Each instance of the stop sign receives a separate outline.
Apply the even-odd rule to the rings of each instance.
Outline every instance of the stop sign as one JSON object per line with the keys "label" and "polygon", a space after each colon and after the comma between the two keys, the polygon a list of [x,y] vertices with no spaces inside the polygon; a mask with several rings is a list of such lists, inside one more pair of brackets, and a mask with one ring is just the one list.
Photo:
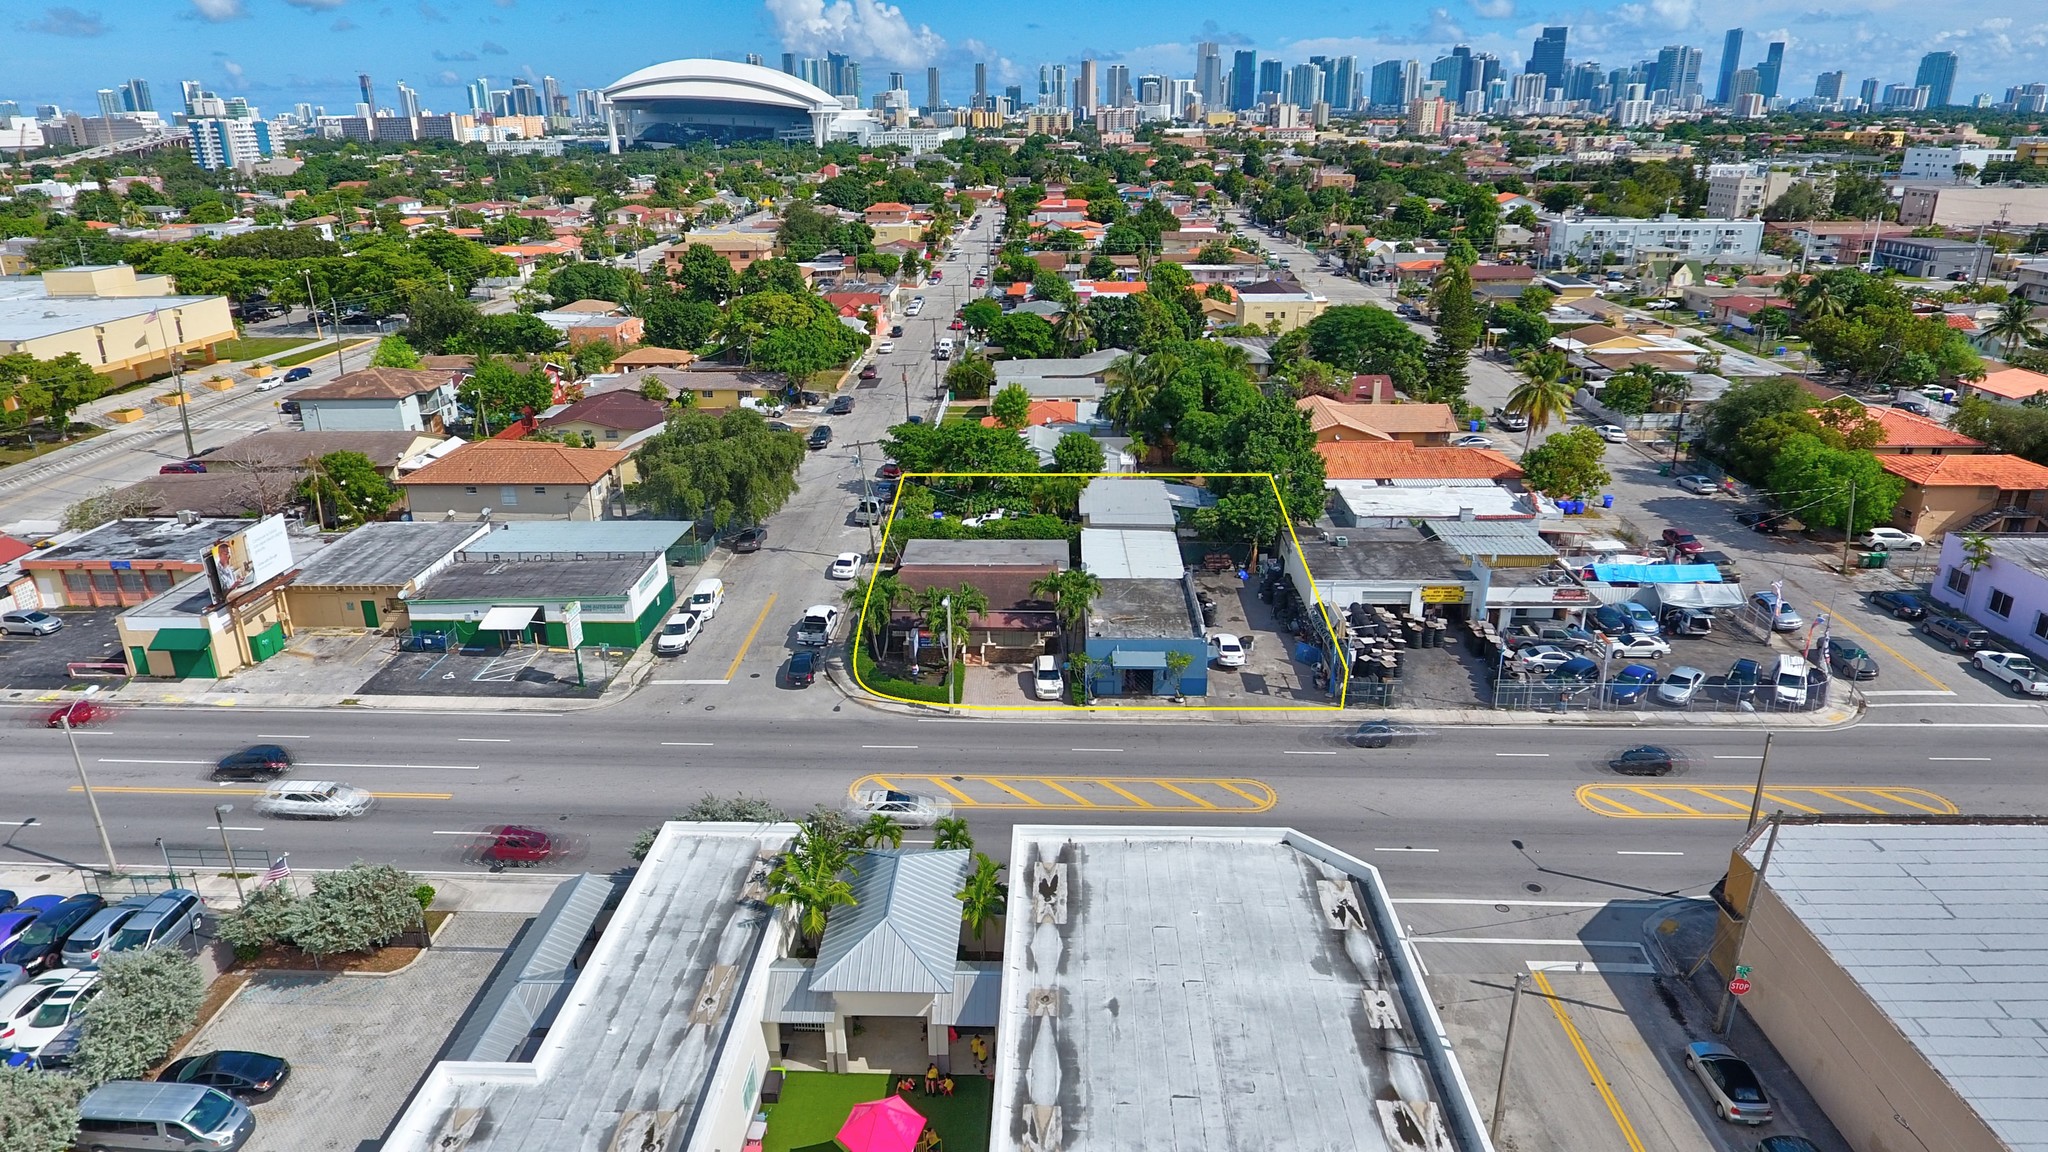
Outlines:
{"label": "stop sign", "polygon": [[1741,977],[1736,977],[1729,982],[1728,988],[1733,995],[1742,996],[1751,990],[1751,983],[1748,979]]}

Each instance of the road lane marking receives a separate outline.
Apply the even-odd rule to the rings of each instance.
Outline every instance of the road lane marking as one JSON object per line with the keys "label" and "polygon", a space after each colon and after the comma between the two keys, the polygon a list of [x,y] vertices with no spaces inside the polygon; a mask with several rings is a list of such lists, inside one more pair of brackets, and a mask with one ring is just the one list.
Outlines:
{"label": "road lane marking", "polygon": [[1988,757],[1945,757],[1931,756],[1927,758],[1930,762],[1989,762],[1994,758]]}
{"label": "road lane marking", "polygon": [[1430,848],[1408,847],[1375,847],[1373,851],[1380,852],[1432,853],[1438,853],[1440,849]]}
{"label": "road lane marking", "polygon": [[1274,789],[1263,781],[1242,777],[1108,777],[1088,775],[1008,773],[985,775],[963,775],[895,771],[862,776],[849,785],[850,797],[873,787],[949,794],[957,808],[1087,811],[1132,811],[1215,814],[1265,812],[1276,805],[1278,797]]}
{"label": "road lane marking", "polygon": [[1585,961],[1541,961],[1532,959],[1523,961],[1527,970],[1533,974],[1556,972],[1585,975],[1606,975],[1617,974],[1640,975],[1657,975],[1657,970],[1653,965],[1630,963],[1608,964]]}
{"label": "road lane marking", "polygon": [[1616,854],[1636,856],[1685,856],[1683,851],[1633,850],[1617,850]]}
{"label": "road lane marking", "polygon": [[728,677],[724,679],[653,679],[646,682],[651,685],[668,686],[695,686],[726,685],[732,683]]}
{"label": "road lane marking", "polygon": [[309,740],[315,738],[311,735],[293,734],[268,734],[258,733],[256,738],[263,739],[280,739]]}
{"label": "road lane marking", "polygon": [[[1582,806],[1597,814],[1618,819],[1745,819],[1753,803],[1754,789],[1748,785],[1643,784],[1598,783],[1581,785],[1574,794]],[[1891,815],[1956,814],[1960,811],[1949,799],[1923,789],[1900,786],[1794,784],[1772,785],[1762,796],[1773,804],[1807,813],[1850,812]],[[1670,797],[1667,793],[1693,801],[1713,801],[1702,808]]]}
{"label": "road lane marking", "polygon": [[305,768],[351,768],[374,769],[414,769],[481,770],[481,765],[419,764],[366,763],[331,762],[302,762],[297,766]]}
{"label": "road lane marking", "polygon": [[1338,754],[1333,750],[1283,750],[1282,755],[1309,755],[1332,756]]}
{"label": "road lane marking", "polygon": [[1761,760],[1763,757],[1759,754],[1718,754],[1713,756],[1713,759],[1720,760]]}
{"label": "road lane marking", "polygon": [[763,608],[744,639],[740,649],[726,672],[726,681],[731,681],[738,673],[741,663],[755,638],[764,624],[777,599],[777,593],[771,593]]}
{"label": "road lane marking", "polygon": [[215,826],[203,826],[205,830],[214,831],[257,832],[265,831],[264,827],[256,826]]}
{"label": "road lane marking", "polygon": [[1137,808],[1149,808],[1154,807],[1150,803],[1106,780],[1097,780],[1096,783],[1108,790],[1122,796]]}
{"label": "road lane marking", "polygon": [[98,758],[98,763],[165,765],[187,766],[194,765],[207,765],[208,761],[198,760],[129,759],[125,758],[103,758]]}
{"label": "road lane marking", "polygon": [[716,745],[711,742],[662,742],[660,746],[671,747],[712,747]]}
{"label": "road lane marking", "polygon": [[1620,1104],[1607,1078],[1603,1075],[1560,998],[1554,990],[1544,970],[1533,970],[1532,979],[1538,990],[1547,1001],[1591,1081],[1609,1110],[1631,1152],[1647,1152]]}
{"label": "road lane marking", "polygon": [[919,746],[889,745],[864,745],[860,747],[865,750],[916,750]]}
{"label": "road lane marking", "polygon": [[1044,802],[998,779],[991,779],[987,782],[1001,790],[1023,801],[1028,807],[1047,807]]}
{"label": "road lane marking", "polygon": [[[228,788],[224,787],[196,788],[94,785],[93,791],[96,795],[110,793],[176,795],[238,795],[261,796],[266,794],[267,789]],[[384,799],[416,799],[451,800],[455,797],[451,793],[371,792],[371,796]],[[83,787],[74,785],[69,788],[69,792],[83,792]]]}
{"label": "road lane marking", "polygon": [[1157,781],[1158,785],[1166,790],[1181,796],[1204,808],[1213,809],[1215,805],[1171,783],[1164,781]]}
{"label": "road lane marking", "polygon": [[1948,809],[1934,807],[1920,803],[1908,797],[1895,794],[1902,790],[1886,788],[1887,789],[1871,789],[1873,793],[1900,804],[1932,813],[1941,814],[1947,814],[1953,811],[1953,805]]}
{"label": "road lane marking", "polygon": [[1494,756],[1512,758],[1518,757],[1531,758],[1546,758],[1551,755],[1547,753],[1508,752],[1496,752]]}
{"label": "road lane marking", "polygon": [[[977,803],[968,794],[952,786],[943,780],[934,779],[931,781],[954,795],[957,802],[968,805],[973,805]],[[883,787],[893,787],[884,781]]]}
{"label": "road lane marking", "polygon": [[1827,604],[1815,603],[1816,610],[1827,612],[1834,621],[1843,625],[1921,677],[1937,689],[1953,694],[1953,690],[1946,684],[1920,667],[1897,650],[1841,614],[1834,611]]}
{"label": "road lane marking", "polygon": [[[1810,814],[1821,814],[1824,810],[1820,808],[1810,806],[1788,799],[1781,794],[1774,790],[1768,790],[1763,793],[1764,798],[1778,804],[1797,809]],[[1812,790],[1819,794],[1825,794],[1821,789]]]}
{"label": "road lane marking", "polygon": [[1829,789],[1817,788],[1812,790],[1817,794],[1866,812],[1877,814],[1886,814],[1884,809],[1849,798]]}
{"label": "road lane marking", "polygon": [[1077,806],[1092,808],[1098,806],[1092,801],[1087,799],[1052,780],[1041,781],[1048,787],[1072,800]]}
{"label": "road lane marking", "polygon": [[1916,696],[1922,697],[1939,696],[1953,696],[1957,694],[1952,691],[1920,690],[1861,690],[1861,694],[1866,697],[1893,697]]}
{"label": "road lane marking", "polygon": [[1121,753],[1126,750],[1119,748],[1073,748],[1069,751],[1076,752],[1101,753]]}

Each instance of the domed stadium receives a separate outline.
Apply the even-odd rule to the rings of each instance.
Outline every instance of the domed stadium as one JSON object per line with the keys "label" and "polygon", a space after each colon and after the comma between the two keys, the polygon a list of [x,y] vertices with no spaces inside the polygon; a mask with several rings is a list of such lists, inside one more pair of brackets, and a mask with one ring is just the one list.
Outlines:
{"label": "domed stadium", "polygon": [[687,145],[699,141],[723,142],[770,139],[801,140],[822,146],[833,134],[835,120],[863,115],[845,108],[839,98],[801,79],[770,68],[729,61],[699,58],[672,61],[640,69],[603,90],[613,108],[614,147]]}

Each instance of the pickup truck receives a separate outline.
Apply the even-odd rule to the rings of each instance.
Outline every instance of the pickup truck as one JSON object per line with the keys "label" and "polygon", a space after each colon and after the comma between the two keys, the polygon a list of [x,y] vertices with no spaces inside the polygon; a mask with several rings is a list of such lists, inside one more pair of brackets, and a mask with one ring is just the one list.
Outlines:
{"label": "pickup truck", "polygon": [[837,607],[826,605],[815,605],[806,609],[796,628],[795,640],[800,646],[822,647],[828,645],[838,622],[840,611]]}

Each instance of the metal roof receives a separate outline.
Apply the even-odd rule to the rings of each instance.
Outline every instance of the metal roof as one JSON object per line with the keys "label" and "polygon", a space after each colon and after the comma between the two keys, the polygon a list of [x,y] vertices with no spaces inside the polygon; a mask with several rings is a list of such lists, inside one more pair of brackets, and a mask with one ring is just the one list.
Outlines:
{"label": "metal roof", "polygon": [[449,1047],[445,1059],[463,1061],[522,1061],[528,1058],[529,1041],[550,1026],[578,977],[577,955],[615,888],[611,877],[585,873],[559,885],[537,918],[526,927],[516,948],[485,990],[481,1000]]}
{"label": "metal roof", "polygon": [[941,995],[934,1002],[932,1019],[934,1023],[956,1027],[993,1029],[998,1024],[1003,966],[1000,962],[984,961],[967,961],[960,963],[955,973],[952,991]]}
{"label": "metal roof", "polygon": [[1513,522],[1465,520],[1430,520],[1424,524],[1426,531],[1453,547],[1463,556],[1497,556],[1504,555],[1553,557],[1557,555],[1555,548],[1543,538],[1533,522]]}
{"label": "metal roof", "polygon": [[295,586],[404,586],[447,557],[487,529],[487,525],[473,521],[399,522],[367,522],[321,550],[304,564],[294,582]]}
{"label": "metal roof", "polygon": [[1064,569],[1067,565],[1070,544],[1064,540],[954,540],[921,538],[907,541],[903,546],[899,563],[902,568],[923,565],[950,567],[972,565]]}
{"label": "metal roof", "polygon": [[1083,523],[1090,526],[1112,528],[1173,528],[1175,524],[1174,503],[1164,482],[1156,479],[1104,477],[1091,480],[1079,495],[1078,508]]}
{"label": "metal roof", "polygon": [[466,553],[471,557],[571,559],[599,556],[622,556],[664,553],[693,529],[693,522],[666,520],[638,521],[501,521],[494,524],[491,534],[470,545]]}
{"label": "metal roof", "polygon": [[768,973],[768,985],[763,1022],[786,1023],[828,1023],[834,1018],[835,1012],[831,995],[816,990],[812,985],[813,963],[804,960],[782,959],[774,962]]}
{"label": "metal roof", "polygon": [[428,580],[411,600],[416,604],[450,601],[502,601],[524,603],[541,601],[627,597],[658,560],[644,554],[622,559],[563,560],[506,560],[472,559],[451,564]]}
{"label": "metal roof", "polygon": [[[1780,829],[1764,883],[1929,1064],[2001,1139],[2014,1150],[2048,1150],[2048,903],[2035,897],[2048,886],[2048,826],[2013,824],[1785,824]],[[1752,865],[1760,863],[1766,837],[1759,834],[1744,852]]]}
{"label": "metal roof", "polygon": [[1186,569],[1175,533],[1157,529],[1082,528],[1080,535],[1083,567],[1100,579],[1179,579]]}
{"label": "metal roof", "polygon": [[814,990],[832,992],[944,993],[952,991],[959,946],[962,904],[958,896],[970,853],[964,849],[940,851],[876,849],[857,855],[852,863],[855,904],[834,908],[829,917],[810,984]]}

